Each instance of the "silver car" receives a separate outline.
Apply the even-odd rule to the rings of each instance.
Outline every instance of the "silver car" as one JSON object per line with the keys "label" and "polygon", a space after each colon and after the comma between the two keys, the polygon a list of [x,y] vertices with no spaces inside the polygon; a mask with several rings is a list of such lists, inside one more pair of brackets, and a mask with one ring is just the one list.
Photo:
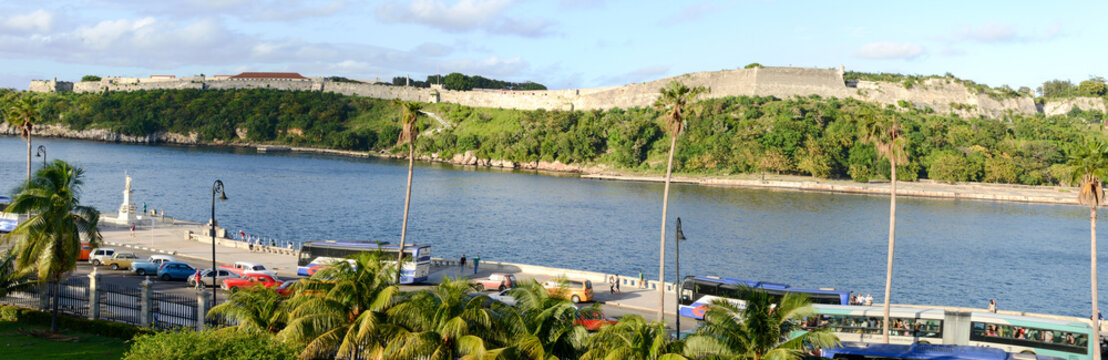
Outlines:
{"label": "silver car", "polygon": [[[227,269],[220,268],[216,274],[215,286],[222,286],[223,280],[240,277]],[[212,280],[211,269],[206,269],[201,272],[201,278],[200,282],[206,287],[212,287]],[[188,278],[187,282],[189,287],[197,287],[195,275]]]}

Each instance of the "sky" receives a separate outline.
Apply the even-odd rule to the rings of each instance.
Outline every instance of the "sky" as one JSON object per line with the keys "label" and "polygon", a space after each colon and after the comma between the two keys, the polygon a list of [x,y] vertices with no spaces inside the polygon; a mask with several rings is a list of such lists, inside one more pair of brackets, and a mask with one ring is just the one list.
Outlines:
{"label": "sky", "polygon": [[654,80],[686,73],[740,68],[755,61],[767,66],[796,66],[926,75],[947,73],[993,86],[1036,87],[1051,79],[1085,80],[1093,75],[1108,77],[1108,26],[1103,26],[1108,1],[800,1],[744,0],[731,1],[567,0],[318,0],[148,0],[0,1],[0,87],[25,89],[31,79],[79,80],[83,75],[146,77],[152,74],[195,75],[235,74],[245,71],[288,71],[310,76],[341,76],[354,79],[390,81],[395,75],[423,79],[432,74],[455,72],[517,82],[534,81],[555,89],[602,87]]}

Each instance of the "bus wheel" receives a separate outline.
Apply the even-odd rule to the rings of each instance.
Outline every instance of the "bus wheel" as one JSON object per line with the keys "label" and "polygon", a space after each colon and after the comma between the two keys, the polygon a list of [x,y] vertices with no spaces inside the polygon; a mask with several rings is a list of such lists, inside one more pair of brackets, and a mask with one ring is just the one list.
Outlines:
{"label": "bus wheel", "polygon": [[1035,354],[1035,352],[1031,350],[1024,350],[1019,353],[1028,354],[1036,355]]}
{"label": "bus wheel", "polygon": [[919,341],[916,343],[925,344],[930,344],[930,342],[928,341]]}

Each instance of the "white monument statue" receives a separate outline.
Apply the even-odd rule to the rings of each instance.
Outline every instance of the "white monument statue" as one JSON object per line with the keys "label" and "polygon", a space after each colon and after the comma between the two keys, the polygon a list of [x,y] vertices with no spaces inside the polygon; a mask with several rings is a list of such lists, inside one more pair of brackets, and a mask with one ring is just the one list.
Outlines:
{"label": "white monument statue", "polygon": [[132,179],[129,175],[125,175],[126,182],[125,189],[123,192],[123,202],[119,210],[119,220],[124,223],[127,224],[133,223],[136,219],[135,206],[131,199],[132,189],[131,185]]}

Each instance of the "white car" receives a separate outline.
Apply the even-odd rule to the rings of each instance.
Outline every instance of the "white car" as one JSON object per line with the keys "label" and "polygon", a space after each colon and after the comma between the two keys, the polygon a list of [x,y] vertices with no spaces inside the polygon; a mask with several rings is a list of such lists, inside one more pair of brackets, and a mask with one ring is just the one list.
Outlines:
{"label": "white car", "polygon": [[115,249],[109,248],[97,248],[90,251],[89,256],[89,261],[92,265],[97,266],[101,265],[104,261],[111,258],[115,253]]}
{"label": "white car", "polygon": [[240,276],[249,273],[265,274],[275,278],[278,278],[275,270],[268,269],[263,265],[251,262],[239,261],[230,266],[220,266],[220,268],[228,270]]}
{"label": "white car", "polygon": [[512,296],[507,293],[513,289],[506,289],[493,294],[487,295],[492,299],[514,307],[517,303],[516,299]]}

